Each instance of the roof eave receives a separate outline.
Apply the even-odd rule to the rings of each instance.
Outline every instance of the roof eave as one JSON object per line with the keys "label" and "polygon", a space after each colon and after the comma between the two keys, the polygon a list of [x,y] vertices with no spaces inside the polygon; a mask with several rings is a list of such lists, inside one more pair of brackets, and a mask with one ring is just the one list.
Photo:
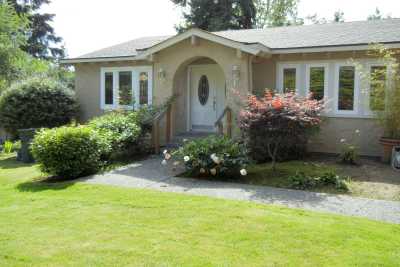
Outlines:
{"label": "roof eave", "polygon": [[[357,44],[341,45],[325,46],[309,47],[287,48],[275,48],[271,50],[272,55],[273,54],[285,54],[304,53],[308,53],[331,52],[338,52],[353,51],[357,51],[370,50],[372,45],[375,45],[373,44],[367,44],[363,43],[365,44]],[[400,48],[400,42],[388,42],[384,43],[378,43],[385,46],[385,48],[389,49],[393,49]]]}

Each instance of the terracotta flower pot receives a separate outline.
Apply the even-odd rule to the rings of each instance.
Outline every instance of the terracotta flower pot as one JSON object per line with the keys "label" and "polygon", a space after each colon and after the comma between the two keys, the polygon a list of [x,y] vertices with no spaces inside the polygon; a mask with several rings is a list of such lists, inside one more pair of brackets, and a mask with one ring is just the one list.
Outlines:
{"label": "terracotta flower pot", "polygon": [[390,163],[393,149],[393,147],[398,146],[400,146],[400,139],[394,139],[382,137],[380,140],[380,142],[383,147],[383,154],[382,161],[386,163]]}

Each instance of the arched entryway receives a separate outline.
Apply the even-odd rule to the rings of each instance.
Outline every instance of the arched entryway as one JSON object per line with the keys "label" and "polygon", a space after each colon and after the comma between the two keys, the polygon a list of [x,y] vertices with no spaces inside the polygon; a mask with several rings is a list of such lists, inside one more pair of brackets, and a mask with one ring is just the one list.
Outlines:
{"label": "arched entryway", "polygon": [[227,96],[226,87],[226,80],[224,72],[218,63],[211,58],[203,57],[197,57],[184,62],[177,70],[174,76],[174,93],[177,97],[174,107],[175,111],[174,128],[177,134],[185,132],[209,132],[211,133],[216,131],[215,124],[216,120],[223,111],[225,106]]}

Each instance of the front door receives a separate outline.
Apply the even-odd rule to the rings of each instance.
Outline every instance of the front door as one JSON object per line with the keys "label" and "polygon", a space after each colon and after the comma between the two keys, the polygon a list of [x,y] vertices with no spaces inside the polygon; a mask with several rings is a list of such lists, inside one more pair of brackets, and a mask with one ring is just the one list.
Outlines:
{"label": "front door", "polygon": [[225,84],[222,71],[217,64],[208,64],[206,65],[195,65],[190,67],[191,72],[190,77],[190,113],[191,129],[192,131],[207,132],[214,132],[215,130],[214,125],[217,119],[217,112],[223,107],[225,96]]}

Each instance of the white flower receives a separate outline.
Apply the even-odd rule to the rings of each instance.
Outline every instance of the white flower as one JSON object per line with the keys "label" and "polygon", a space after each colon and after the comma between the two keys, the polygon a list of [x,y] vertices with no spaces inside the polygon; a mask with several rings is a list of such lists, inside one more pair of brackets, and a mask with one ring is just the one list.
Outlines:
{"label": "white flower", "polygon": [[200,171],[201,174],[203,174],[207,171],[203,168],[201,168]]}
{"label": "white flower", "polygon": [[162,160],[161,164],[165,166],[166,164],[167,166],[167,162],[164,158],[164,160]]}
{"label": "white flower", "polygon": [[210,170],[210,173],[214,176],[215,176],[217,172],[218,171],[214,168]]}
{"label": "white flower", "polygon": [[359,132],[361,131],[357,129],[355,132],[357,134],[361,133]]}
{"label": "white flower", "polygon": [[242,169],[241,168],[240,173],[242,176],[246,176],[247,174],[247,170],[246,169]]}
{"label": "white flower", "polygon": [[220,164],[221,163],[221,159],[217,156],[215,155],[217,154],[212,154],[210,157],[213,161],[215,164]]}
{"label": "white flower", "polygon": [[183,142],[187,142],[189,140],[187,139],[183,139]]}
{"label": "white flower", "polygon": [[213,160],[215,164],[220,164],[221,163],[221,159],[217,157],[216,156]]}
{"label": "white flower", "polygon": [[168,160],[171,158],[171,154],[167,153],[165,155],[165,159]]}
{"label": "white flower", "polygon": [[168,152],[168,150],[164,150],[163,153],[165,156]]}
{"label": "white flower", "polygon": [[187,162],[191,159],[190,158],[189,156],[184,156],[184,161]]}
{"label": "white flower", "polygon": [[343,138],[339,141],[342,143],[346,142],[346,139]]}

